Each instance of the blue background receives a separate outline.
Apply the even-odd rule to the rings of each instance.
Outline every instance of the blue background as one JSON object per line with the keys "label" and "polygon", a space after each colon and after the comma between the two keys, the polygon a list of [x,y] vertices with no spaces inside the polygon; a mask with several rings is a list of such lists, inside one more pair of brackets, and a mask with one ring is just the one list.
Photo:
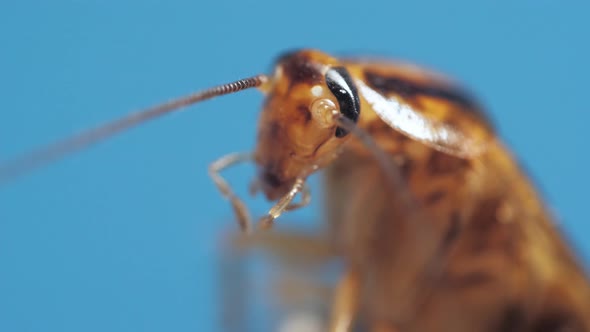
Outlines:
{"label": "blue background", "polygon": [[[587,217],[588,197],[588,80],[589,76],[588,5],[550,1],[411,1],[359,1],[343,2],[301,1],[282,3],[271,1],[138,1],[6,1],[0,5],[0,159],[6,159],[37,146],[141,108],[201,88],[270,70],[275,55],[288,48],[311,47],[337,54],[370,54],[410,60],[450,73],[475,91],[488,107],[500,133],[531,174],[583,257],[590,258]],[[262,97],[254,90],[198,105],[188,111],[154,121],[36,172],[0,189],[0,331],[211,331],[218,328],[219,286],[217,268],[221,238],[235,228],[227,202],[221,199],[206,173],[207,164],[225,153],[250,150],[254,144],[256,120]],[[321,201],[317,191],[312,207],[279,223],[312,225],[320,216]],[[235,187],[244,189],[253,173],[248,166],[228,173]],[[269,206],[258,199],[252,203],[257,213]]]}

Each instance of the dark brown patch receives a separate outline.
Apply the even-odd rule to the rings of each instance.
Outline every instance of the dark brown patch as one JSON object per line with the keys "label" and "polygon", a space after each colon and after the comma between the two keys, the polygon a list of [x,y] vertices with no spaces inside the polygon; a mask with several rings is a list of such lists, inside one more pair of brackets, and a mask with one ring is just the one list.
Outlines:
{"label": "dark brown patch", "polygon": [[534,321],[530,330],[532,332],[580,332],[584,331],[580,324],[566,314],[559,312],[548,312],[542,314]]}
{"label": "dark brown patch", "polygon": [[431,192],[426,196],[424,200],[427,205],[431,205],[436,203],[446,196],[446,191],[442,190],[436,190],[432,192]]}
{"label": "dark brown patch", "polygon": [[432,83],[428,84],[415,82],[405,78],[393,76],[386,76],[382,74],[370,71],[365,71],[364,75],[367,83],[373,88],[385,95],[392,93],[396,94],[407,100],[415,100],[421,96],[433,97],[446,100],[459,106],[473,110],[481,109],[473,97],[467,92],[457,86],[445,85],[438,83]]}
{"label": "dark brown patch", "polygon": [[304,105],[297,105],[296,109],[302,116],[306,124],[310,122],[312,118],[312,115],[309,109],[309,108]]}
{"label": "dark brown patch", "polygon": [[461,221],[458,214],[455,211],[451,216],[450,220],[450,224],[441,242],[441,252],[447,251],[456,240],[457,240],[462,229]]}
{"label": "dark brown patch", "polygon": [[280,58],[278,64],[282,67],[284,75],[289,79],[290,86],[300,83],[306,83],[310,85],[313,85],[321,83],[323,79],[321,73],[308,56],[300,52],[294,52],[292,53],[286,54]]}
{"label": "dark brown patch", "polygon": [[267,169],[262,172],[262,173],[260,177],[263,182],[267,185],[273,188],[277,188],[281,186],[283,182],[279,176],[275,173]]}
{"label": "dark brown patch", "polygon": [[[457,211],[455,211],[450,215],[449,225],[441,240],[439,246],[436,256],[439,257],[434,260],[433,268],[436,270],[442,271],[443,266],[441,263],[446,261],[446,258],[452,248],[454,243],[458,240],[462,230],[461,220],[459,215]],[[444,275],[443,278],[449,286],[456,287],[456,279],[448,275]]]}
{"label": "dark brown patch", "polygon": [[433,151],[428,161],[427,166],[430,174],[434,176],[438,176],[461,172],[471,164],[467,159],[458,158],[438,151]]}
{"label": "dark brown patch", "polygon": [[490,332],[502,331],[503,332],[513,332],[522,331],[526,323],[526,315],[522,307],[516,304],[513,304],[506,307],[502,312],[500,320],[497,325],[490,330]]}
{"label": "dark brown patch", "polygon": [[487,199],[480,202],[479,203],[469,221],[468,228],[470,235],[468,239],[470,252],[474,255],[482,254],[494,248],[497,244],[498,233],[499,229],[494,229],[498,224],[496,217],[497,208],[501,205],[499,199]]}
{"label": "dark brown patch", "polygon": [[274,139],[279,139],[279,136],[281,132],[281,126],[278,121],[272,121],[269,125],[269,135]]}
{"label": "dark brown patch", "polygon": [[498,224],[497,216],[497,212],[501,205],[502,201],[501,199],[496,197],[492,197],[483,200],[478,203],[478,205],[471,218],[470,225],[476,231],[484,233],[488,233],[494,227]]}
{"label": "dark brown patch", "polygon": [[402,178],[407,179],[408,179],[412,172],[414,168],[414,161],[408,158],[400,158],[396,163],[399,167],[400,172],[402,176]]}

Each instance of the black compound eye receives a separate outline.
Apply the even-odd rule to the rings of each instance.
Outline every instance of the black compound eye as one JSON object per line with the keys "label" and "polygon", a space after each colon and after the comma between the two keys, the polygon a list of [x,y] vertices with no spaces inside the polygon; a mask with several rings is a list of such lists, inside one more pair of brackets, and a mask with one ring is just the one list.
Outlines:
{"label": "black compound eye", "polygon": [[[326,84],[339,103],[340,112],[347,118],[355,123],[357,122],[360,114],[360,103],[356,87],[353,82],[346,68],[342,67],[333,67],[327,71],[325,76]],[[343,137],[349,133],[345,128],[338,127],[335,134],[337,138]]]}

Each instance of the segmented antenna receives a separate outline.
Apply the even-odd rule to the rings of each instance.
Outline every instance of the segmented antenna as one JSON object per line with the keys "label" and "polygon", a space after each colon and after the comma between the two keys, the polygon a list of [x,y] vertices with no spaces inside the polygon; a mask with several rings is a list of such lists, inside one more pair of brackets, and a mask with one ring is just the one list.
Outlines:
{"label": "segmented antenna", "polygon": [[168,113],[175,111],[196,103],[219,96],[229,94],[254,87],[259,87],[269,79],[264,74],[217,86],[149,108],[142,110],[101,126],[81,133],[33,151],[17,159],[0,164],[0,185],[34,169],[42,166],[107,138],[132,127]]}

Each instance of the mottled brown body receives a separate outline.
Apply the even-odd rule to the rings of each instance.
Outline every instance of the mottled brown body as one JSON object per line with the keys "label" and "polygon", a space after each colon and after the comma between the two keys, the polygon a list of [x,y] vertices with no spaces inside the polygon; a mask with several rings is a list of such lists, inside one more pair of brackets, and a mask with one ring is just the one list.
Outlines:
{"label": "mottled brown body", "polygon": [[544,320],[561,327],[578,326],[577,332],[590,329],[587,322],[590,305],[590,292],[587,279],[559,235],[535,193],[499,144],[483,156],[468,163],[432,150],[420,158],[410,158],[404,170],[411,190],[422,209],[422,218],[432,228],[427,233],[403,220],[414,213],[396,202],[396,188],[386,187],[378,164],[361,157],[354,151],[349,151],[328,170],[326,184],[328,207],[328,221],[332,223],[332,232],[341,254],[348,259],[352,269],[359,275],[363,289],[361,293],[370,320],[384,320],[403,331],[545,331],[540,326]]}
{"label": "mottled brown body", "polygon": [[[486,152],[474,158],[461,158],[449,155],[412,140],[390,128],[372,113],[369,105],[364,105],[359,125],[370,133],[398,162],[411,193],[421,210],[421,216],[432,232],[426,232],[405,222],[405,218],[412,219],[415,212],[395,202],[398,188],[387,186],[382,172],[360,144],[351,144],[342,157],[336,160],[327,173],[326,196],[329,203],[328,218],[343,254],[360,276],[366,308],[371,319],[384,320],[403,331],[556,331],[567,328],[577,331],[590,330],[590,288],[586,277],[562,239],[542,201],[506,149],[495,139],[490,139]],[[444,95],[437,97],[416,95],[416,98],[432,99],[427,103],[450,103],[452,107],[439,107],[439,117],[458,124],[466,117],[467,102],[456,102]],[[430,264],[434,271],[423,266],[422,261]],[[388,72],[381,72],[382,77],[388,77]],[[383,92],[398,93],[393,89]],[[420,250],[416,246],[428,247]]]}
{"label": "mottled brown body", "polygon": [[[271,200],[281,196],[304,165],[329,166],[326,173],[327,218],[336,250],[346,261],[350,270],[348,277],[356,282],[348,283],[344,292],[356,293],[358,308],[371,327],[392,331],[590,331],[590,283],[557,230],[542,200],[505,147],[497,140],[489,124],[481,113],[480,107],[463,91],[439,76],[406,65],[364,63],[360,61],[340,62],[319,52],[308,51],[294,53],[280,59],[273,85],[267,90],[268,96],[261,119],[256,159],[265,183],[265,192]],[[321,128],[314,122],[311,109],[314,97],[309,95],[314,86],[324,85],[322,66],[345,66],[359,89],[361,111],[357,122],[391,158],[403,181],[397,183],[386,176],[383,163],[377,162],[368,146],[352,135],[334,139],[334,128]],[[387,98],[413,109],[421,118],[418,121],[434,131],[450,127],[452,135],[421,136],[421,132],[411,128],[412,123],[395,128],[375,112],[376,104],[364,86]],[[355,303],[335,305],[354,311]],[[336,319],[349,313],[336,313]],[[333,327],[336,332],[347,328]]]}

